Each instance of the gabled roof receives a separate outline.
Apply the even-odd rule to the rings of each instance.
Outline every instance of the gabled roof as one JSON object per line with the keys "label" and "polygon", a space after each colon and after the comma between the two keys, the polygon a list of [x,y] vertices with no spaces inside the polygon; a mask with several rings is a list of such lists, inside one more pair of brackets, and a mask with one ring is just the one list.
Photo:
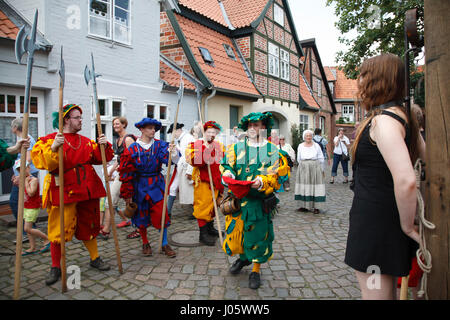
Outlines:
{"label": "gabled roof", "polygon": [[332,70],[331,67],[327,66],[324,67],[324,68],[326,76],[328,81],[336,81],[336,74],[335,70]]}
{"label": "gabled roof", "polygon": [[19,28],[6,16],[4,12],[0,10],[0,37],[15,40],[18,32],[19,32]]}
{"label": "gabled roof", "polygon": [[300,71],[300,85],[299,83],[300,89],[300,109],[311,109],[315,111],[320,109],[320,107],[318,103],[314,97],[314,95],[311,88],[306,80],[306,79],[302,71]]}
{"label": "gabled roof", "polygon": [[222,25],[223,26],[228,27],[223,15],[218,0],[178,0],[179,5],[181,5],[185,7]]}
{"label": "gabled roof", "polygon": [[[180,73],[177,72],[179,71],[174,70],[172,66],[162,59],[160,59],[160,77],[169,88],[179,88],[180,84]],[[196,87],[194,83],[190,81],[186,77],[187,75],[196,78],[192,75],[186,74],[186,72],[184,72],[184,79],[183,77],[184,88],[188,90],[192,90],[195,91]]]}
{"label": "gabled roof", "polygon": [[241,28],[249,26],[260,17],[263,13],[265,14],[266,10],[265,10],[270,1],[266,0],[221,0],[224,6],[229,19],[232,24],[234,28]]}
{"label": "gabled roof", "polygon": [[[32,23],[31,23],[25,18],[15,9],[6,2],[4,0],[0,0],[0,37],[12,40],[15,40],[19,31],[22,26],[25,26],[25,30],[28,32],[31,32]],[[45,51],[51,51],[52,45],[38,30],[36,36],[36,42],[40,43],[44,48]]]}
{"label": "gabled roof", "polygon": [[317,48],[315,41],[315,38],[311,38],[313,39],[308,39],[300,41],[301,46],[307,48],[312,48],[316,58],[316,61],[319,67],[319,71],[320,71],[329,100],[332,108],[333,113],[336,113],[336,107],[334,102],[333,95],[328,85],[328,79],[325,73],[325,71],[321,61],[320,55]]}
{"label": "gabled roof", "polygon": [[[204,87],[213,88],[220,92],[227,94],[234,94],[253,99],[257,99],[261,97],[255,86],[251,80],[247,75],[242,64],[239,59],[237,52],[232,40],[227,36],[216,31],[175,13],[168,11],[167,15],[178,38],[182,46],[188,60],[198,79],[203,83]],[[214,62],[212,65],[205,62],[199,49],[200,47],[208,50]],[[236,60],[230,58],[225,51],[224,44],[230,46],[235,54]]]}
{"label": "gabled roof", "polygon": [[335,100],[354,100],[356,97],[358,89],[357,86],[357,80],[347,78],[342,70],[337,67],[330,67],[331,70],[335,70],[337,78],[335,85]]}

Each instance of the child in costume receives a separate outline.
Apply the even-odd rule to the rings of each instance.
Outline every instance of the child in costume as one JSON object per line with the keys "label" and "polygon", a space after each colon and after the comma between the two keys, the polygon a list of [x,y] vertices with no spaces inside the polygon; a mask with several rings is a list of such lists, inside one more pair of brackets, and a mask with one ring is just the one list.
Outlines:
{"label": "child in costume", "polygon": [[216,121],[209,121],[204,124],[205,137],[189,144],[186,150],[186,158],[189,164],[193,166],[192,178],[194,182],[194,209],[193,216],[197,219],[200,231],[199,240],[202,243],[209,246],[214,246],[216,240],[219,235],[217,230],[213,226],[213,219],[215,215],[209,176],[208,169],[208,163],[210,166],[211,174],[215,191],[215,198],[220,197],[224,190],[221,180],[220,165],[225,150],[223,144],[215,140],[216,136],[221,131],[221,127]]}
{"label": "child in costume", "polygon": [[[101,135],[98,139],[98,143],[78,134],[82,127],[82,108],[74,103],[63,106],[63,114],[64,120],[63,133],[52,133],[38,139],[31,152],[32,161],[38,169],[45,170],[49,172],[45,178],[42,202],[48,213],[48,237],[51,242],[50,251],[51,249],[52,266],[46,281],[47,286],[55,283],[61,276],[60,216],[59,207],[60,203],[59,194],[59,156],[58,151],[59,147],[63,146],[64,162],[64,217],[65,241],[70,241],[75,234],[78,240],[82,240],[90,255],[90,266],[99,270],[105,271],[110,269],[109,265],[102,260],[99,255],[96,238],[100,230],[100,216],[99,199],[107,195],[102,182],[94,170],[93,165],[101,165],[102,161],[99,144],[103,144],[105,148],[106,161],[110,161],[113,156],[112,144],[108,143],[105,136]],[[53,127],[58,128],[58,115],[56,111],[53,115]]]}
{"label": "child in costume", "polygon": [[165,181],[164,177],[161,172],[163,164],[167,165],[169,158],[169,152],[172,152],[172,162],[177,163],[180,155],[176,150],[175,145],[170,145],[164,141],[154,139],[154,135],[161,127],[161,123],[155,119],[149,118],[145,118],[134,125],[141,131],[142,136],[129,146],[122,154],[119,168],[121,185],[120,192],[120,196],[129,204],[133,202],[137,205],[137,209],[132,219],[132,224],[138,228],[142,241],[142,250],[144,256],[148,256],[152,255],[152,250],[147,237],[147,229],[150,225],[159,230],[163,229],[163,237],[162,250],[168,257],[173,258],[176,254],[169,245],[167,239],[167,228],[170,224],[170,219],[166,209],[165,225],[161,227],[161,221],[164,201]]}
{"label": "child in costume", "polygon": [[[278,200],[273,193],[280,188],[280,178],[288,175],[289,169],[286,157],[282,155],[277,146],[267,140],[267,132],[270,136],[270,131],[273,125],[273,119],[271,113],[249,113],[240,121],[239,128],[247,132],[246,139],[228,147],[221,168],[223,179],[229,181],[231,177],[235,180],[251,182],[248,192],[239,195],[241,209],[236,212],[226,216],[226,235],[224,240],[223,249],[228,255],[240,254],[240,258],[236,260],[230,269],[230,274],[238,274],[243,267],[253,263],[253,269],[249,277],[249,287],[253,289],[259,288],[261,282],[260,277],[260,265],[273,257],[272,244],[274,237],[272,216]],[[229,185],[230,189],[233,193],[233,186]]]}
{"label": "child in costume", "polygon": [[[24,208],[24,212],[23,216],[24,220],[24,230],[28,235],[30,245],[29,249],[22,253],[23,256],[39,252],[43,253],[48,251],[50,248],[50,242],[48,239],[47,235],[38,229],[34,229],[33,225],[36,221],[40,212],[41,206],[41,200],[39,192],[39,179],[31,175],[29,163],[27,165],[25,170],[26,174],[25,183]],[[36,236],[44,240],[44,247],[40,251],[36,249]],[[17,160],[15,167],[20,173],[20,160]]]}

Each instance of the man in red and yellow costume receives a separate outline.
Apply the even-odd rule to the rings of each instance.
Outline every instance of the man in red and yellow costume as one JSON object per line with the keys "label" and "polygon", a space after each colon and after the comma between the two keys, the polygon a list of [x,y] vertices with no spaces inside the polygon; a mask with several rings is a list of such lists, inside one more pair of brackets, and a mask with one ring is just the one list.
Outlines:
{"label": "man in red and yellow costume", "polygon": [[217,230],[213,227],[213,219],[215,215],[209,176],[208,169],[208,163],[210,166],[216,200],[223,192],[224,188],[221,182],[221,173],[219,169],[225,150],[223,144],[214,139],[221,130],[221,126],[216,121],[209,121],[204,124],[205,135],[203,139],[198,140],[189,144],[186,150],[186,161],[194,167],[192,177],[194,184],[194,209],[193,216],[197,219],[200,230],[199,242],[209,246],[214,246],[216,240],[219,235]]}
{"label": "man in red and yellow costume", "polygon": [[[70,241],[74,234],[78,240],[82,240],[90,255],[90,266],[105,271],[111,268],[99,257],[96,238],[100,230],[100,218],[99,199],[107,195],[102,182],[96,173],[92,165],[102,165],[99,143],[105,145],[106,160],[110,161],[113,157],[112,145],[108,143],[104,135],[99,136],[98,143],[78,134],[82,127],[82,109],[78,105],[70,104],[63,107],[64,124],[63,133],[53,133],[38,139],[31,152],[32,160],[37,169],[48,170],[49,174],[45,177],[43,195],[43,207],[48,209],[48,237],[51,242],[51,251],[52,265],[46,281],[47,286],[53,284],[60,278],[61,272],[60,259],[61,261],[59,197],[59,162],[58,149],[62,144],[64,156],[64,221],[65,241]],[[58,114],[56,111],[53,115],[53,127],[58,128]]]}

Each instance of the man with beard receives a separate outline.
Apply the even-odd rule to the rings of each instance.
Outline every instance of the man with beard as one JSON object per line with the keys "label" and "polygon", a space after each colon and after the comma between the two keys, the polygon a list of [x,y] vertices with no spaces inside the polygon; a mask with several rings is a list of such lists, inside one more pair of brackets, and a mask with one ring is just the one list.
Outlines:
{"label": "man with beard", "polygon": [[152,256],[152,250],[147,237],[147,228],[151,225],[155,228],[163,232],[163,240],[161,248],[164,254],[173,259],[177,255],[168,244],[167,235],[167,228],[170,224],[170,219],[167,212],[165,218],[165,225],[161,227],[161,221],[164,202],[165,180],[161,172],[163,164],[168,165],[169,157],[169,152],[172,152],[172,162],[177,163],[180,155],[177,151],[174,145],[154,138],[156,132],[161,129],[161,123],[155,119],[149,118],[144,118],[134,126],[141,131],[141,137],[122,153],[119,170],[122,183],[120,191],[121,196],[129,205],[132,201],[137,205],[137,209],[131,220],[134,226],[138,228],[142,241],[142,252],[144,256]]}
{"label": "man with beard", "polygon": [[224,188],[221,182],[220,163],[224,153],[224,145],[214,139],[221,130],[221,126],[216,121],[209,121],[204,124],[204,138],[191,143],[186,150],[186,159],[188,163],[194,167],[192,177],[194,184],[194,210],[193,215],[197,220],[200,230],[199,241],[208,246],[214,246],[217,238],[219,235],[218,231],[214,228],[213,221],[215,215],[211,189],[210,186],[210,179],[208,171],[208,164],[210,168],[216,200],[223,193]]}
{"label": "man with beard", "polygon": [[[38,139],[31,152],[32,161],[38,169],[48,170],[49,174],[45,177],[42,203],[48,214],[48,238],[51,242],[51,254],[52,264],[50,272],[46,280],[47,286],[55,283],[61,275],[60,217],[59,208],[60,203],[59,194],[59,162],[58,149],[62,145],[64,156],[64,223],[65,241],[70,241],[75,233],[77,239],[82,240],[90,255],[90,266],[105,272],[111,268],[99,257],[96,238],[100,230],[100,216],[99,199],[106,196],[102,182],[96,173],[92,165],[100,165],[102,162],[99,144],[105,145],[106,160],[110,161],[113,157],[112,145],[108,143],[105,136],[101,135],[98,139],[98,143],[78,134],[82,127],[82,108],[74,103],[63,106],[63,114],[64,120],[63,133],[53,133]],[[53,112],[53,126],[58,129],[58,112]]]}
{"label": "man with beard", "polygon": [[[226,235],[222,249],[229,255],[240,254],[240,258],[236,260],[230,269],[230,274],[238,274],[243,267],[253,263],[253,269],[249,277],[249,288],[258,289],[260,285],[260,264],[264,263],[271,259],[273,254],[272,245],[274,238],[272,218],[278,200],[273,193],[280,188],[280,179],[288,175],[289,169],[286,157],[278,150],[277,146],[267,140],[267,136],[270,132],[273,125],[273,119],[271,113],[258,113],[249,114],[240,121],[239,128],[247,132],[245,140],[229,146],[222,163],[221,169],[223,177],[232,178],[236,186],[241,181],[252,182],[247,192],[240,195],[240,210],[226,216]],[[231,185],[229,185],[230,190],[234,193]]]}

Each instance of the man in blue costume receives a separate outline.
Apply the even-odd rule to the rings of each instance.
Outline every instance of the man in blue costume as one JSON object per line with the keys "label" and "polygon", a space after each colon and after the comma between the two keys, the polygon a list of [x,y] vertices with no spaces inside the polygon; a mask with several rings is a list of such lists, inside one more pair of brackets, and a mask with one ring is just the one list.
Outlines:
{"label": "man in blue costume", "polygon": [[[134,125],[142,132],[141,137],[127,148],[122,155],[119,170],[122,183],[120,193],[122,198],[124,198],[127,204],[133,202],[137,204],[137,209],[131,220],[134,226],[138,228],[140,233],[143,245],[143,255],[148,256],[152,255],[152,250],[147,238],[147,227],[151,225],[157,229],[162,230],[161,221],[164,199],[165,182],[164,177],[161,172],[163,164],[168,165],[169,156],[169,152],[172,152],[172,162],[177,163],[180,155],[176,150],[175,145],[160,140],[154,139],[155,134],[161,127],[161,123],[155,119],[149,118],[145,118]],[[163,252],[169,257],[175,257],[176,253],[172,250],[167,241],[167,228],[170,224],[170,220],[166,209],[166,213],[162,247]]]}

